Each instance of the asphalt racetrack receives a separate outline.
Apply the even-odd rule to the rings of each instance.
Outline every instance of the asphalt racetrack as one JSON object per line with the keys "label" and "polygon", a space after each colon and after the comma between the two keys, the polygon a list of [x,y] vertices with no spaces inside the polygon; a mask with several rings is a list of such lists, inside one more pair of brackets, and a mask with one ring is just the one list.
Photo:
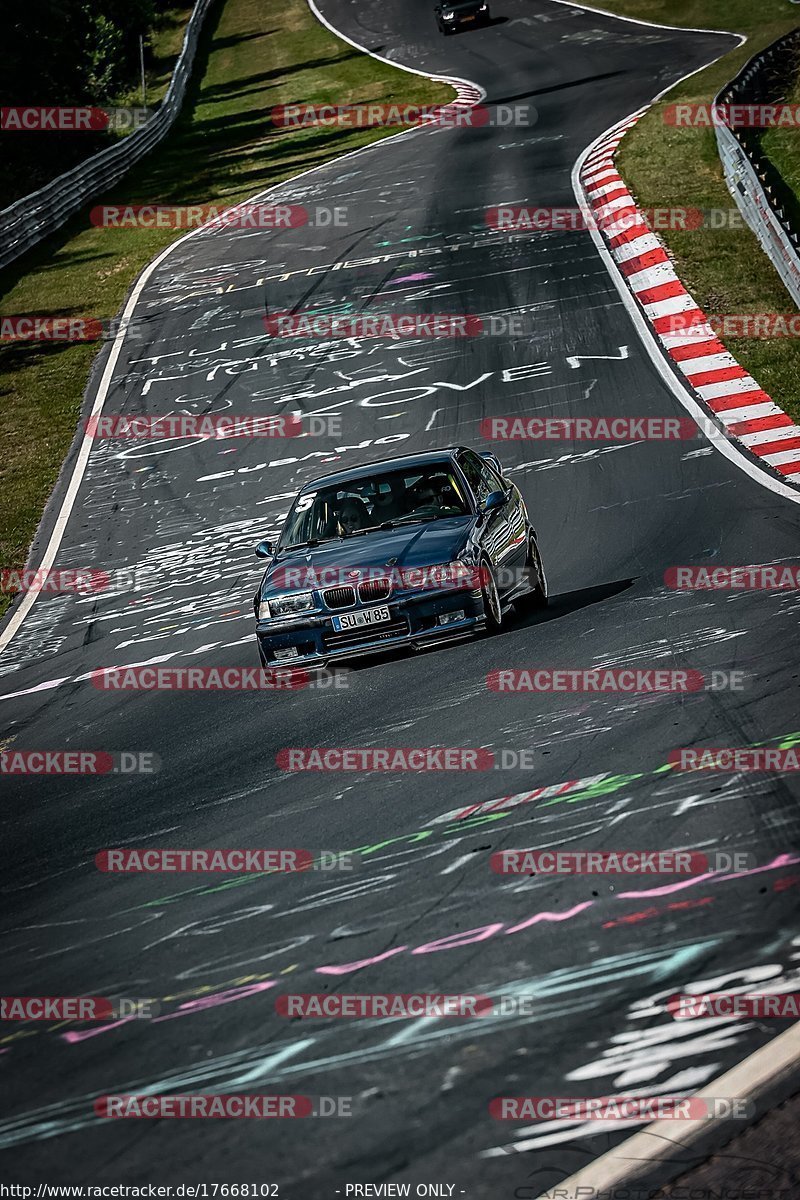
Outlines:
{"label": "asphalt racetrack", "polygon": [[[795,592],[670,590],[663,573],[676,564],[782,563],[795,557],[800,512],[705,442],[485,442],[479,422],[496,415],[685,417],[645,351],[588,233],[565,229],[510,236],[487,227],[485,211],[498,203],[575,206],[569,173],[582,150],[609,126],[730,46],[731,38],[631,24],[545,0],[503,0],[491,26],[442,39],[424,0],[367,4],[325,0],[324,16],[347,36],[397,62],[474,81],[487,91],[486,105],[535,105],[530,127],[421,128],[278,188],[276,200],[347,209],[346,226],[205,232],[182,241],[147,280],[115,368],[105,413],[339,414],[341,433],[295,440],[96,441],[64,537],[58,566],[150,571],[153,587],[110,595],[40,597],[0,660],[0,728],[7,747],[154,751],[162,765],[155,775],[5,780],[2,785],[4,991],[24,995],[121,995],[159,999],[157,1016],[104,1027],[4,1027],[0,1171],[9,1182],[272,1183],[287,1200],[342,1196],[347,1183],[449,1184],[455,1196],[532,1199],[636,1129],[573,1121],[516,1123],[492,1119],[488,1102],[498,1095],[603,1096],[630,1089],[661,1096],[703,1087],[784,1029],[781,1023],[738,1018],[676,1023],[663,1001],[700,980],[716,990],[765,982],[790,989],[800,948],[795,932],[799,878],[797,786],[792,775],[683,773],[665,768],[675,747],[788,745],[798,734]],[[522,491],[538,531],[552,598],[548,612],[511,620],[499,635],[355,666],[342,685],[273,693],[108,691],[92,686],[91,671],[123,664],[257,666],[251,600],[261,574],[252,546],[277,531],[298,486],[332,468],[451,443],[495,450]],[[98,850],[119,847],[300,847],[361,852],[355,871],[264,876],[106,875],[94,867]],[[489,868],[490,853],[519,846],[652,850],[678,847],[751,854],[752,867],[690,878],[497,876]],[[264,314],[299,307],[318,311],[525,314],[525,334],[418,340],[366,339],[329,345],[265,335]],[[100,1120],[92,1108],[97,1095],[141,1093],[279,1092],[352,1098],[352,1116],[294,1121]],[[276,995],[317,992],[526,994],[534,1010],[473,1020],[290,1020],[275,1013]],[[486,675],[501,668],[606,666],[741,672],[741,685],[680,694],[504,694],[487,690]],[[489,747],[501,767],[482,772],[285,772],[275,760],[282,747]],[[523,802],[456,817],[463,808],[535,791]]]}

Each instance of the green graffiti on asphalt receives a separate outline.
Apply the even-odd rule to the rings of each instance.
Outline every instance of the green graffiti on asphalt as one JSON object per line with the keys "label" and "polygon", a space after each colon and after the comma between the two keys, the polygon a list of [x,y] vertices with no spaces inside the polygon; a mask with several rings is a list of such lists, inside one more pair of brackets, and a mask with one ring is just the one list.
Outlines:
{"label": "green graffiti on asphalt", "polygon": [[[465,817],[450,824],[416,831],[351,849],[344,853],[357,853],[366,857],[398,843],[422,843],[435,836],[447,837],[502,820],[516,812],[516,806],[502,811],[488,812]],[[609,775],[575,792],[543,799],[536,807],[542,808],[560,804],[572,804],[600,798],[617,792],[638,780],[676,770],[674,764],[666,763],[648,772],[643,772]],[[211,885],[201,885],[136,905],[122,911],[127,912],[167,905],[189,897],[211,895],[252,883],[279,872],[270,871],[248,873]],[[750,743],[750,746],[776,745],[778,749],[790,749],[800,744],[800,731],[781,736],[781,740],[771,739]]]}

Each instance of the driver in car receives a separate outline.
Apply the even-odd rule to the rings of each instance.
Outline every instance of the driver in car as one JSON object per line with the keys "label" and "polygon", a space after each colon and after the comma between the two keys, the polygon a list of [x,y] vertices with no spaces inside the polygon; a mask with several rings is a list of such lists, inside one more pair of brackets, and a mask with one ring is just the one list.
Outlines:
{"label": "driver in car", "polygon": [[336,516],[335,524],[338,536],[347,536],[359,530],[367,528],[371,523],[367,507],[363,500],[357,497],[352,496],[343,498],[340,504]]}
{"label": "driver in car", "polygon": [[419,480],[410,493],[411,504],[409,512],[424,508],[433,508],[443,515],[449,515],[449,511],[462,512],[459,497],[449,477],[441,472]]}

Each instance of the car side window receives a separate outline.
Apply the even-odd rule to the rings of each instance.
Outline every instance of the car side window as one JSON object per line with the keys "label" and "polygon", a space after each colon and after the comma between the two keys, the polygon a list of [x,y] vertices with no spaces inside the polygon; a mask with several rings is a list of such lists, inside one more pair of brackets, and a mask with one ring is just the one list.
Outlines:
{"label": "car side window", "polygon": [[491,492],[503,489],[503,483],[489,464],[471,451],[466,451],[458,457],[459,464],[478,502],[483,503]]}
{"label": "car side window", "polygon": [[480,495],[481,482],[480,461],[477,456],[469,452],[464,452],[459,454],[457,460],[460,467],[467,480],[471,490],[478,500]]}
{"label": "car side window", "polygon": [[485,460],[481,460],[481,467],[482,477],[486,482],[489,492],[494,491],[506,491],[506,486],[501,478],[493,467]]}

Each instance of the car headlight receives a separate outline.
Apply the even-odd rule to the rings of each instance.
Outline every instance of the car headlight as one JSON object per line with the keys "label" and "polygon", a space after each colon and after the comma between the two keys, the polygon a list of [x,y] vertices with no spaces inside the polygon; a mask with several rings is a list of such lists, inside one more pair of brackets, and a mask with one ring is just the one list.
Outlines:
{"label": "car headlight", "polygon": [[461,561],[452,561],[445,563],[404,569],[402,573],[403,585],[410,590],[425,590],[450,589],[455,587],[472,588],[479,586],[478,569],[474,566]]}
{"label": "car headlight", "polygon": [[262,600],[259,606],[259,619],[264,620],[272,618],[283,617],[314,609],[314,601],[312,592],[304,592],[302,593],[291,593],[274,597],[268,600]]}
{"label": "car headlight", "polygon": [[455,14],[452,12],[448,12],[450,13],[443,13],[443,19],[446,20],[450,20],[454,19]]}

